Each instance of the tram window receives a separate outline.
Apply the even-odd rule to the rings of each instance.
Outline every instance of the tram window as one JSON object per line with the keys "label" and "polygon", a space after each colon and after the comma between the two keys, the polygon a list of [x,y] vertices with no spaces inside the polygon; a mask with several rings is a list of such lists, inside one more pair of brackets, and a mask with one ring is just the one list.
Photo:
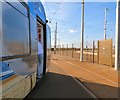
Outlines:
{"label": "tram window", "polygon": [[2,5],[2,35],[3,33],[2,38],[2,56],[4,57],[8,56],[12,56],[19,55],[28,54],[30,53],[29,46],[29,21],[28,17],[19,12],[19,11],[12,6],[5,2]]}

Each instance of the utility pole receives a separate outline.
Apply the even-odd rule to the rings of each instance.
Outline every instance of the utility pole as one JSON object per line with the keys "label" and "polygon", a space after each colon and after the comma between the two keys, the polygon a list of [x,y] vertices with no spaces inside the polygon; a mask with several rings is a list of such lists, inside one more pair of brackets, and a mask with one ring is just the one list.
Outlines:
{"label": "utility pole", "polygon": [[115,50],[115,70],[118,70],[120,67],[120,0],[117,0],[116,14],[116,37]]}
{"label": "utility pole", "polygon": [[104,27],[104,38],[106,41],[106,32],[107,26],[106,28],[107,24],[107,10],[109,9],[105,8],[105,14]]}
{"label": "utility pole", "polygon": [[56,46],[57,42],[56,44],[57,40],[57,23],[56,21],[56,25],[54,38],[54,54],[56,54]]}
{"label": "utility pole", "polygon": [[80,42],[81,46],[80,49],[81,47],[80,52],[80,60],[82,63],[83,59],[83,55],[84,43],[84,0],[82,0],[82,12],[81,25],[81,41]]}

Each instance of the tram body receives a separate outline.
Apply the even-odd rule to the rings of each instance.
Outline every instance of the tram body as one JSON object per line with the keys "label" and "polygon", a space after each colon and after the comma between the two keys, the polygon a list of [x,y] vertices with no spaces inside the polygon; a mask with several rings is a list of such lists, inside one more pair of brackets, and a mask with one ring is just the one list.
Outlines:
{"label": "tram body", "polygon": [[36,2],[20,2],[16,0],[16,2],[7,2],[7,0],[0,1],[0,99],[7,98],[23,98],[35,87],[36,81],[36,77],[38,61],[38,28],[41,29],[41,41],[43,49],[42,71],[42,74],[45,75],[49,68],[51,55],[51,43],[50,28],[47,24],[46,19],[44,8],[41,2],[40,1]]}

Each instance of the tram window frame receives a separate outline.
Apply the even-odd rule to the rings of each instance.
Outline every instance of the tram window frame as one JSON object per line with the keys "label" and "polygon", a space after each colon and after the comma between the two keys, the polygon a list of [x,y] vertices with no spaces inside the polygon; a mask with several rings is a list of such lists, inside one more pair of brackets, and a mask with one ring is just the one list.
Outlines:
{"label": "tram window frame", "polygon": [[[29,34],[28,39],[29,43],[28,41],[28,51],[29,49],[28,53],[22,54],[18,55],[20,54],[16,55],[9,55],[11,56],[7,55],[9,56],[4,56],[0,57],[0,58],[2,61],[12,59],[24,57],[29,56],[31,53],[31,40],[30,27],[30,11],[28,5],[24,2],[18,2],[23,6],[23,8],[24,6],[27,11],[27,16],[26,16],[28,19],[28,29],[29,27],[28,32]],[[25,17],[25,14],[20,11],[8,2],[5,3],[7,3],[15,9],[20,13],[24,15]]]}

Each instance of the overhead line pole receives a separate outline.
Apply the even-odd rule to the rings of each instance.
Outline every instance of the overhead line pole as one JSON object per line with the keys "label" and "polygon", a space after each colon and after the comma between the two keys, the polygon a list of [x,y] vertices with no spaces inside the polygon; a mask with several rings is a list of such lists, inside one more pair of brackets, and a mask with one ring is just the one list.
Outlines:
{"label": "overhead line pole", "polygon": [[55,33],[54,40],[54,54],[56,54],[56,46],[57,42],[56,44],[57,40],[57,21],[56,23]]}
{"label": "overhead line pole", "polygon": [[80,45],[81,43],[80,52],[80,60],[82,63],[83,59],[83,55],[84,43],[84,0],[82,0],[82,12],[81,25],[81,36]]}
{"label": "overhead line pole", "polygon": [[109,9],[105,8],[105,14],[104,27],[104,38],[106,41],[106,36],[107,24],[107,10]]}
{"label": "overhead line pole", "polygon": [[120,67],[120,0],[117,0],[116,14],[116,37],[115,50],[115,70],[118,70]]}

